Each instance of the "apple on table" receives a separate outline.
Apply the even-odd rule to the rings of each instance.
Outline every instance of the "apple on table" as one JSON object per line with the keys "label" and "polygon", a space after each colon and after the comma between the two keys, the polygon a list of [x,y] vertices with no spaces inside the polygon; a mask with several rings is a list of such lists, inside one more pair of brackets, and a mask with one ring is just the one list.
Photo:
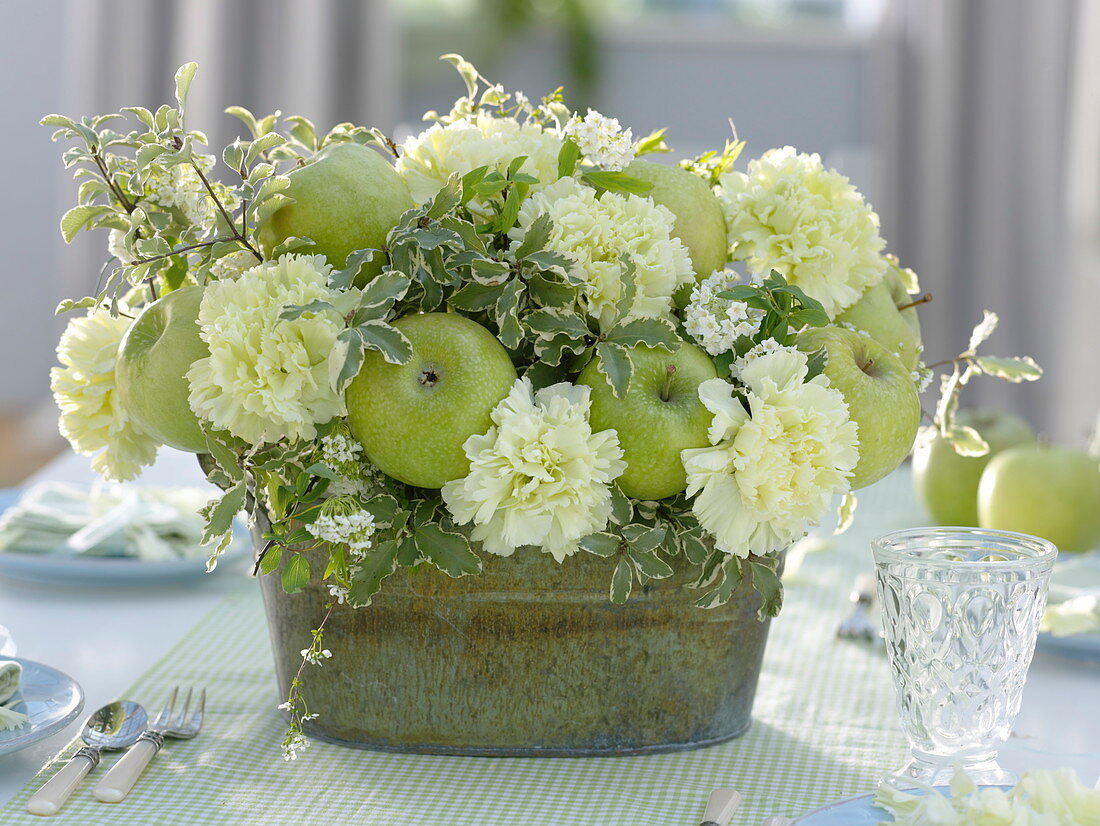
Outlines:
{"label": "apple on table", "polygon": [[992,458],[982,473],[978,493],[978,512],[980,527],[1019,532],[1041,537],[1053,542],[1061,552],[1080,552],[1092,550],[1100,543],[1100,464],[1096,458],[1081,450],[1037,443],[1019,445],[1005,450]]}
{"label": "apple on table", "polygon": [[1007,448],[1035,442],[1034,432],[1029,424],[1019,416],[1003,411],[981,408],[961,411],[956,416],[957,425],[973,428],[989,446],[989,452],[982,456],[964,456],[956,452],[949,441],[943,438],[936,427],[924,427],[918,437],[912,461],[914,487],[919,500],[935,522],[942,525],[979,526],[978,503],[978,488],[983,472],[991,459]]}

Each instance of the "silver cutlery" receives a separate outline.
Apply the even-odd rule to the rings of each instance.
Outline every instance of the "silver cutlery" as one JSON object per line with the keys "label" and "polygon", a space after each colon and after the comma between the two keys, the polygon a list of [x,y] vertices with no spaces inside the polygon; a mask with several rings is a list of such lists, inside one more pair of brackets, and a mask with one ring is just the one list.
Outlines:
{"label": "silver cutlery", "polygon": [[871,641],[881,641],[880,623],[875,609],[877,584],[874,573],[866,572],[857,577],[849,597],[854,606],[852,613],[839,625],[837,637],[844,639]]}
{"label": "silver cutlery", "polygon": [[717,789],[711,794],[700,826],[728,826],[734,814],[739,807],[742,801],[740,793],[732,789]]}
{"label": "silver cutlery", "polygon": [[27,810],[32,814],[46,816],[56,814],[87,774],[99,764],[101,751],[125,749],[136,742],[148,723],[147,713],[141,705],[130,701],[119,701],[104,706],[88,718],[80,736],[86,745],[77,751],[68,762],[34,793],[27,803]]}
{"label": "silver cutlery", "polygon": [[188,689],[186,697],[178,714],[176,709],[179,690],[178,685],[172,691],[167,703],[154,720],[153,725],[141,734],[134,745],[106,774],[92,792],[100,802],[115,803],[123,801],[146,767],[162,746],[165,738],[190,739],[199,733],[204,715],[205,689],[201,689],[196,708],[190,711],[192,690]]}

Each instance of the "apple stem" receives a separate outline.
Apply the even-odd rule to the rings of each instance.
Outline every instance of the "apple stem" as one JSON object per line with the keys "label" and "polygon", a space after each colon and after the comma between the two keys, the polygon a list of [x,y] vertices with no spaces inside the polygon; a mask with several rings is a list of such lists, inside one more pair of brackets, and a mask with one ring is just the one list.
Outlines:
{"label": "apple stem", "polygon": [[897,309],[899,312],[914,307],[931,302],[933,299],[932,293],[926,293],[919,298],[902,305],[898,305]]}
{"label": "apple stem", "polygon": [[660,394],[662,401],[668,402],[670,397],[672,379],[677,369],[675,365],[669,364],[666,368],[666,378]]}

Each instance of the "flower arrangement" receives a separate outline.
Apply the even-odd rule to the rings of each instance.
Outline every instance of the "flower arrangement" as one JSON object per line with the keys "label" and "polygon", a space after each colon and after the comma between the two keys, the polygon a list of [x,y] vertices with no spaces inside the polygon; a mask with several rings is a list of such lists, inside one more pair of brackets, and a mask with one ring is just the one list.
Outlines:
{"label": "flower arrangement", "polygon": [[[907,456],[920,420],[918,391],[930,375],[921,363],[916,276],[884,253],[875,213],[845,177],[787,146],[735,169],[741,141],[671,167],[640,159],[669,151],[662,130],[637,140],[613,118],[570,111],[560,89],[536,102],[487,81],[461,56],[448,55],[467,88],[448,114],[427,113],[431,126],[399,145],[379,131],[344,123],[321,135],[307,119],[229,109],[251,133],[225,147],[219,160],[232,183],[219,182],[203,134],[185,127],[186,96],[197,67],[188,63],[176,75],[176,105],[76,120],[53,114],[42,120],[75,145],[63,157],[79,182],[78,204],[60,222],[66,242],[85,228],[107,228],[109,257],[94,295],[61,304],[59,312],[79,312],[62,337],[52,383],[65,436],[109,479],[133,479],[164,444],[197,453],[208,478],[225,492],[204,509],[211,568],[229,541],[232,518],[244,509],[263,530],[257,570],[279,574],[288,593],[323,580],[335,605],[365,606],[398,569],[432,565],[454,578],[481,572],[483,556],[542,551],[564,566],[578,552],[607,558],[610,601],[623,604],[634,588],[691,568],[700,607],[721,605],[743,581],[762,594],[761,618],[778,613],[783,595],[777,571],[780,552],[826,516],[835,495],[845,496],[841,522],[850,522],[854,490],[883,477]],[[284,707],[292,715],[286,755],[304,745],[301,724],[312,717],[296,678]],[[328,658],[322,622],[303,654],[303,666]],[[964,353],[967,376],[988,366]],[[1000,373],[1019,372],[1019,363],[999,360]],[[941,418],[952,432],[950,404]]]}

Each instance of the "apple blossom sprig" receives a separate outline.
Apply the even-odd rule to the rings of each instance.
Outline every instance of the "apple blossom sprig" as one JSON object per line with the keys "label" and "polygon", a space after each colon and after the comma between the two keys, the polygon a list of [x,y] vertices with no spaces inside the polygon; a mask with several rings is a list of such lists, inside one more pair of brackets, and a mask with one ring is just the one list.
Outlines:
{"label": "apple blossom sprig", "polygon": [[927,366],[929,370],[950,365],[951,372],[941,376],[941,392],[933,418],[933,425],[958,454],[965,456],[982,456],[988,453],[989,446],[975,429],[957,423],[956,418],[962,390],[974,376],[985,375],[1014,383],[1037,381],[1043,374],[1042,368],[1030,356],[1004,357],[979,355],[978,349],[996,330],[999,320],[996,313],[984,309],[982,319],[973,330],[966,350],[951,358]]}

